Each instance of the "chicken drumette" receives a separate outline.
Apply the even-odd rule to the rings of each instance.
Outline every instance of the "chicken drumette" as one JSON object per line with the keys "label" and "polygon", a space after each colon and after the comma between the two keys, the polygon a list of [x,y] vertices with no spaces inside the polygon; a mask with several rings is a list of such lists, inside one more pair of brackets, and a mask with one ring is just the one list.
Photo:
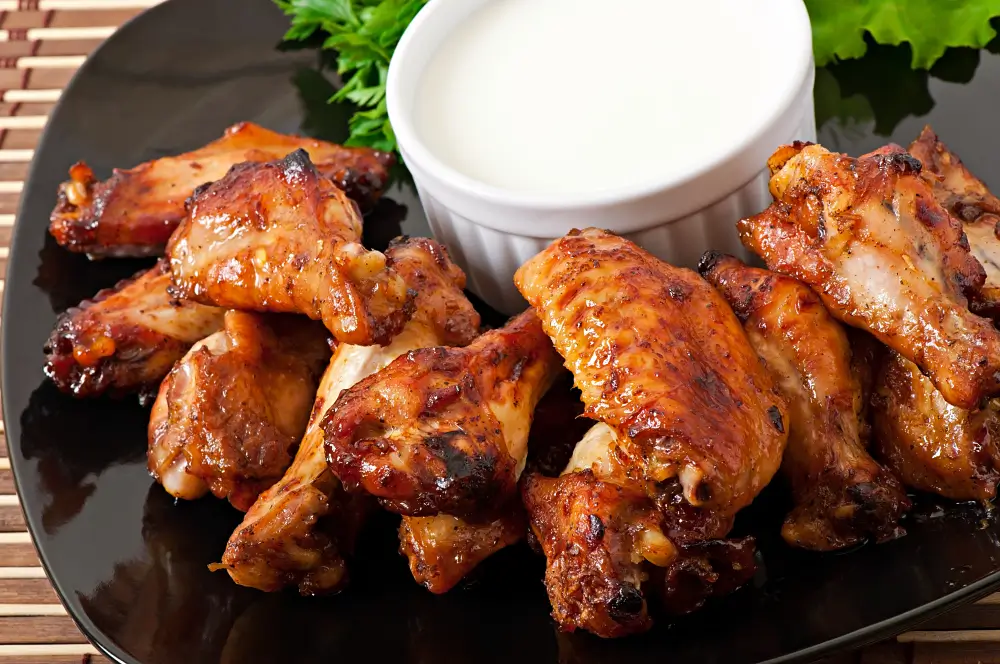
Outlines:
{"label": "chicken drumette", "polygon": [[365,209],[374,204],[388,181],[388,168],[394,161],[391,155],[364,148],[348,148],[317,140],[279,134],[245,121],[227,129],[223,137],[197,150],[144,163],[130,169],[116,170],[108,181],[98,182],[90,168],[81,162],[70,168],[70,180],[60,186],[58,202],[51,216],[50,231],[59,244],[73,251],[86,253],[94,257],[160,255],[170,236],[185,215],[185,202],[199,186],[222,178],[232,166],[244,162],[260,162],[280,159],[299,148],[307,150],[320,172]]}
{"label": "chicken drumette", "polygon": [[748,338],[777,381],[789,406],[788,443],[781,466],[793,490],[796,506],[786,519],[781,534],[792,545],[815,550],[830,550],[848,547],[870,536],[882,541],[903,534],[897,522],[910,504],[898,480],[870,457],[862,436],[865,395],[852,367],[852,351],[846,331],[831,317],[815,293],[801,282],[764,270],[746,266],[736,258],[710,252],[702,258],[700,273],[725,296],[744,325]]}
{"label": "chicken drumette", "polygon": [[328,179],[319,174],[304,150],[299,150],[276,162],[238,164],[219,180],[195,193],[189,205],[189,214],[172,236],[167,250],[173,277],[172,292],[179,297],[226,308],[267,312],[300,313],[323,322],[340,342],[360,345],[388,343],[411,315],[413,295],[382,253],[366,250],[361,244],[361,219],[356,205]]}
{"label": "chicken drumette", "polygon": [[592,431],[577,447],[566,474],[557,480],[529,477],[524,492],[531,524],[548,558],[547,586],[556,618],[565,629],[584,628],[603,636],[617,636],[649,628],[644,580],[658,578],[656,595],[674,611],[696,606],[708,594],[738,586],[753,550],[748,543],[711,542],[727,534],[737,511],[751,502],[777,471],[786,442],[785,405],[781,393],[751,347],[740,324],[721,295],[695,273],[663,263],[625,239],[594,229],[571,232],[521,267],[515,277],[518,288],[539,313],[546,330],[573,373],[589,417],[608,425]]}
{"label": "chicken drumette", "polygon": [[166,263],[162,261],[153,268],[121,282],[68,310],[61,315],[44,349],[47,357],[45,373],[63,391],[78,397],[88,397],[108,393],[116,396],[138,391],[143,396],[154,394],[162,379],[193,344],[216,331],[222,326],[224,310],[174,298],[168,292],[170,273]]}
{"label": "chicken drumette", "polygon": [[432,240],[417,238],[393,243],[386,252],[398,272],[417,293],[415,315],[387,347],[339,344],[323,377],[307,429],[294,459],[284,476],[255,502],[227,544],[220,568],[226,569],[237,583],[269,591],[292,585],[305,594],[339,590],[347,579],[344,556],[350,552],[354,536],[372,501],[365,495],[350,496],[328,468],[321,425],[343,391],[390,363],[396,357],[419,348],[441,344],[462,345],[472,340],[478,331],[480,318],[462,292],[466,277],[449,258],[445,249]]}
{"label": "chicken drumette", "polygon": [[985,279],[983,268],[970,252],[960,222],[937,203],[930,185],[920,175],[921,163],[897,146],[889,146],[857,159],[829,152],[820,146],[798,144],[781,148],[768,162],[773,174],[769,185],[776,200],[764,213],[739,221],[739,231],[744,244],[763,258],[770,269],[803,281],[817,292],[830,312],[842,321],[865,330],[924,370],[948,402],[962,408],[976,408],[984,398],[1000,392],[1000,334],[988,321],[968,311],[966,296],[980,291]]}
{"label": "chicken drumette", "polygon": [[228,311],[225,317],[224,329],[195,344],[162,383],[150,417],[148,461],[150,471],[171,495],[184,499],[195,499],[210,491],[219,498],[228,498],[237,509],[246,511],[261,492],[279,480],[291,462],[295,450],[305,430],[321,374],[329,359],[328,332],[320,323],[296,316]]}

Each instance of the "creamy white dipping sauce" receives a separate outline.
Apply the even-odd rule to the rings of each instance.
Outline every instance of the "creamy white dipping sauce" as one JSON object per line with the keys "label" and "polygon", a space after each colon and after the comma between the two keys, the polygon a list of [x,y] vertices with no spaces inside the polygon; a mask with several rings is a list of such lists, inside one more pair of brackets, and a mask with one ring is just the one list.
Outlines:
{"label": "creamy white dipping sauce", "polygon": [[520,193],[564,195],[626,189],[667,181],[692,171],[715,155],[749,139],[775,109],[766,99],[787,89],[781,57],[783,27],[775,0],[495,0],[474,13],[449,35],[431,59],[419,83],[415,111],[415,128],[430,151],[450,168],[484,183]]}

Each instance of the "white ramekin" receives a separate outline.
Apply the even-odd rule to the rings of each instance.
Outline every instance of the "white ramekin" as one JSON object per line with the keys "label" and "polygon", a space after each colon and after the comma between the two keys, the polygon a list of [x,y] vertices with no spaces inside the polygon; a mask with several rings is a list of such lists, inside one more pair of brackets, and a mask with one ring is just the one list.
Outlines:
{"label": "white ramekin", "polygon": [[[768,205],[766,160],[778,146],[797,140],[816,141],[812,91],[814,76],[809,18],[801,0],[767,0],[782,5],[788,21],[782,27],[786,49],[780,62],[774,62],[774,76],[780,76],[783,93],[769,98],[768,120],[727,151],[702,160],[702,167],[666,182],[629,191],[600,192],[587,197],[541,196],[508,191],[474,180],[449,167],[428,150],[415,129],[412,115],[422,74],[445,37],[470,14],[491,0],[431,0],[407,29],[392,58],[387,83],[388,113],[401,153],[413,177],[433,234],[444,243],[466,272],[470,289],[493,307],[505,313],[515,313],[526,306],[513,284],[512,275],[521,264],[573,228],[595,226],[625,235],[659,257],[675,265],[692,267],[707,248],[746,256],[735,232],[735,222],[741,217],[759,212]],[[725,85],[725,81],[706,81],[706,85]],[[735,109],[742,101],[733,99]]]}

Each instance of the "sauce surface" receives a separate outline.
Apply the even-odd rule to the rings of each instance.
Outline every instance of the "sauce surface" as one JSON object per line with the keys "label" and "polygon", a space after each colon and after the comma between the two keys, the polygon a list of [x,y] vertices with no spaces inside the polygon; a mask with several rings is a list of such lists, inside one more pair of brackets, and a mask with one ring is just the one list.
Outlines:
{"label": "sauce surface", "polygon": [[561,195],[625,189],[679,177],[744,140],[772,116],[790,84],[781,77],[795,76],[796,67],[783,67],[782,52],[788,47],[788,3],[764,0],[494,0],[476,11],[448,36],[431,59],[418,86],[414,123],[422,141],[446,165],[475,180],[519,193]]}

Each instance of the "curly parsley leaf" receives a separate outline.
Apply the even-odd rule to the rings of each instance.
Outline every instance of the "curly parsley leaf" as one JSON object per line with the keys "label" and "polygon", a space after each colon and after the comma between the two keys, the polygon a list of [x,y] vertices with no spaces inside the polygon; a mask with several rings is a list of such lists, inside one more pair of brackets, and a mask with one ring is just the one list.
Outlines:
{"label": "curly parsley leaf", "polygon": [[928,69],[944,54],[947,48],[961,46],[979,48],[986,46],[996,35],[990,20],[1000,15],[1000,0],[804,0],[812,20],[814,53],[818,66],[832,61],[859,58],[866,53],[865,32],[870,33],[876,42],[889,45],[910,44],[912,54],[911,67],[915,69]]}
{"label": "curly parsley leaf", "polygon": [[405,29],[428,0],[275,0],[276,4],[291,18],[291,26],[285,36],[286,40],[297,41],[307,40],[318,32],[327,35],[322,47],[337,52],[337,71],[344,84],[331,98],[331,102],[349,101],[358,108],[348,123],[350,135],[344,144],[351,146],[365,146],[387,151],[396,150],[396,140],[388,119],[385,97],[385,88],[390,59]]}

